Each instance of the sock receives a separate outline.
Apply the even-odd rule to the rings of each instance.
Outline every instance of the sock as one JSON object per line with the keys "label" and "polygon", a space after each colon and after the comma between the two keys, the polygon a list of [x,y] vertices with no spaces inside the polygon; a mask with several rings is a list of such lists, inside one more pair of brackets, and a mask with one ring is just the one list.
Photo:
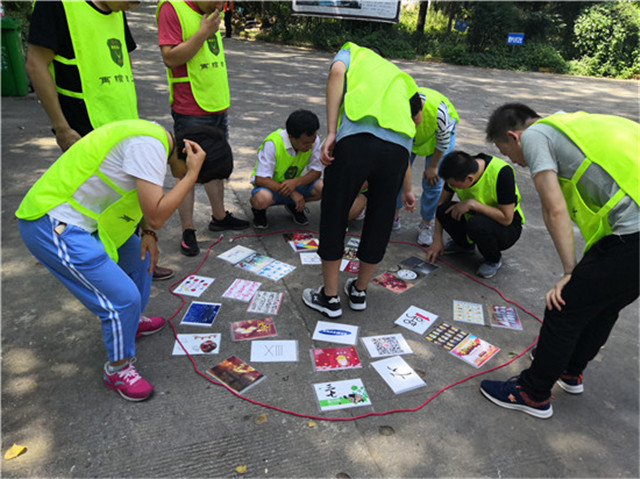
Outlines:
{"label": "sock", "polygon": [[118,366],[112,366],[108,361],[105,365],[105,371],[110,375],[111,375],[121,370],[126,367],[129,363],[129,361],[126,362]]}

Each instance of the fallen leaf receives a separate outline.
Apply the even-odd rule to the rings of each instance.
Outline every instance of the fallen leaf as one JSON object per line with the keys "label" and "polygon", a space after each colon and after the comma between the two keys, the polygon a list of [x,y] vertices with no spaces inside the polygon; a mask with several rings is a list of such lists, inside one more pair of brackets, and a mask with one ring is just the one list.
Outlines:
{"label": "fallen leaf", "polygon": [[316,423],[313,421],[309,421],[308,423],[308,427],[312,428],[316,426]]}
{"label": "fallen leaf", "polygon": [[7,460],[12,459],[18,456],[23,453],[27,450],[26,446],[24,446],[18,445],[14,443],[10,449],[5,452],[4,459]]}
{"label": "fallen leaf", "polygon": [[247,469],[247,465],[240,465],[235,468],[235,471],[239,474],[243,474],[245,473]]}
{"label": "fallen leaf", "polygon": [[263,413],[264,414],[261,414],[254,419],[254,423],[257,424],[261,424],[266,422],[267,420],[267,415]]}

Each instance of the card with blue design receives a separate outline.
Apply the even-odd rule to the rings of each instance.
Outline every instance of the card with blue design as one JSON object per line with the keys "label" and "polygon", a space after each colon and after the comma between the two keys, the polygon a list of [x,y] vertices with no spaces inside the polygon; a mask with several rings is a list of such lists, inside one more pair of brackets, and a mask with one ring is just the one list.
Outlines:
{"label": "card with blue design", "polygon": [[331,342],[340,344],[355,345],[357,341],[358,330],[358,326],[356,326],[334,322],[318,321],[312,337],[313,340],[320,341]]}
{"label": "card with blue design", "polygon": [[215,320],[221,307],[221,303],[211,303],[194,301],[190,305],[183,318],[180,324],[190,326],[203,326],[210,327]]}

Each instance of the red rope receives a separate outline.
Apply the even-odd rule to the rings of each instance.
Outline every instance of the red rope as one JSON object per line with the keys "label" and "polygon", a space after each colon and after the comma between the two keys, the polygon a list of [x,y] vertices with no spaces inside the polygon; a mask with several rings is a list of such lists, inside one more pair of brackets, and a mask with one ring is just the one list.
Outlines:
{"label": "red rope", "polygon": [[[395,413],[408,412],[415,412],[421,409],[447,390],[482,375],[489,373],[507,366],[527,353],[535,344],[537,339],[519,354],[504,363],[490,369],[476,373],[454,382],[444,387],[435,393],[424,402],[414,408],[394,409],[381,412],[371,412],[361,415],[344,418],[334,418],[300,413],[251,399],[243,396],[225,384],[217,381],[200,370],[192,357],[178,338],[176,328],[172,321],[184,306],[186,302],[183,296],[172,291],[173,287],[179,284],[190,275],[197,273],[207,259],[212,247],[216,245],[224,238],[222,234],[218,239],[210,244],[202,260],[194,271],[169,286],[170,293],[181,298],[182,303],[173,315],[167,319],[173,331],[174,337],[185,353],[191,363],[195,373],[215,385],[224,387],[237,397],[252,404],[283,413],[291,415],[315,420],[345,422],[373,416],[383,416]],[[442,263],[470,279],[494,291],[505,301],[517,307],[525,313],[542,322],[540,318],[530,312],[514,301],[508,299],[495,287],[487,284],[443,260],[439,259]],[[252,237],[259,237],[295,231],[300,231],[318,234],[312,230],[297,230],[283,230],[254,234],[246,234],[233,237],[230,241],[232,242],[238,239]],[[426,252],[423,247],[414,243],[399,241],[390,241],[390,243],[401,244],[417,247]],[[348,233],[348,236],[359,236]]]}

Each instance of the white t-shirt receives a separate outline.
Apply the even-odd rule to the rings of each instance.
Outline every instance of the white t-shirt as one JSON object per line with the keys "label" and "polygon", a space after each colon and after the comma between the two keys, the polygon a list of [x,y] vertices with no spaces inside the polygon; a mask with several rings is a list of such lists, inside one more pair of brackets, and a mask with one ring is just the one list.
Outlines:
{"label": "white t-shirt", "polygon": [[[263,147],[258,153],[258,160],[255,175],[251,175],[250,182],[255,185],[255,176],[268,178],[272,178],[274,173],[276,161],[275,158],[275,144],[271,141],[266,141]],[[320,160],[321,139],[317,135],[308,161],[300,176],[307,174],[310,170],[323,172],[323,166]],[[285,129],[279,132],[287,152],[291,156],[295,156],[298,154],[291,144],[288,134]]]}
{"label": "white t-shirt", "polygon": [[[136,179],[141,179],[162,187],[166,173],[167,165],[167,157],[165,149],[161,141],[149,136],[138,136],[125,139],[115,145],[107,154],[99,169],[103,173],[115,184],[127,192],[136,188]],[[95,213],[99,214],[120,198],[119,194],[96,176],[92,175],[76,190],[72,197],[77,202]],[[66,202],[51,209],[48,214],[59,221],[79,227],[91,233],[97,231],[97,224],[95,220],[81,213]]]}

